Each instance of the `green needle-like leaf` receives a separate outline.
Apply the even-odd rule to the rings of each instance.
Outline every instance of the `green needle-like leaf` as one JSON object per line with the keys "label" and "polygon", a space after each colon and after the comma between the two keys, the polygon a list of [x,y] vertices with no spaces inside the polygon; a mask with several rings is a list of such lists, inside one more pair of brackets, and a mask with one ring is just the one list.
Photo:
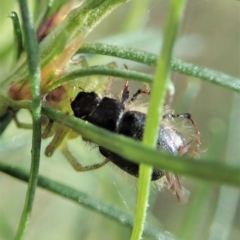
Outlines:
{"label": "green needle-like leaf", "polygon": [[[185,62],[179,59],[171,59],[171,67],[172,71],[178,72],[190,76],[195,77],[200,79],[235,91],[240,93],[240,79],[230,76],[224,73],[193,64]],[[78,53],[87,53],[98,54],[116,57],[130,60],[152,66],[156,66],[158,57],[158,55],[150,53],[144,51],[131,48],[121,47],[113,45],[102,43],[84,43],[78,51]]]}
{"label": "green needle-like leaf", "polygon": [[142,81],[142,82],[151,84],[153,81],[153,76],[149,74],[142,73],[135,71],[131,70],[121,69],[109,66],[93,66],[89,67],[86,67],[78,70],[72,71],[62,76],[56,81],[52,84],[49,85],[44,91],[44,93],[47,93],[56,88],[69,81],[71,81],[81,77],[88,76],[99,75],[106,76],[119,77],[125,79],[138,81]]}
{"label": "green needle-like leaf", "polygon": [[[144,132],[143,140],[143,144],[150,147],[150,148],[155,149],[157,140],[159,136],[159,128],[161,123],[161,119],[163,114],[163,106],[167,88],[169,76],[170,66],[170,61],[176,36],[183,12],[185,0],[180,0],[178,1],[172,0],[170,4],[169,16],[167,22],[164,34],[163,44],[159,58],[157,64],[156,72],[153,83],[152,88],[146,122],[146,126]],[[152,172],[152,166],[143,164],[140,165],[139,184],[139,189],[137,201],[136,214],[135,222],[131,238],[131,240],[140,240],[142,235],[144,223],[146,218],[146,214],[148,205],[148,200],[150,189],[150,183]]]}
{"label": "green needle-like leaf", "polygon": [[[83,192],[80,192],[70,187],[60,183],[52,180],[46,177],[39,175],[38,182],[38,186],[39,186],[62,197],[73,201],[77,204],[85,207],[111,219],[127,227],[133,228],[134,217],[128,213],[125,212],[119,208],[111,204],[92,197]],[[27,171],[6,164],[0,161],[0,171],[1,171],[23,181],[28,182],[29,175],[28,175]],[[150,224],[146,223],[144,229],[144,234],[151,237],[155,239],[159,239],[174,240],[175,238],[171,235],[163,233],[160,230],[153,227]]]}
{"label": "green needle-like leaf", "polygon": [[24,33],[26,41],[26,50],[28,58],[29,75],[32,101],[31,106],[33,126],[32,139],[32,147],[31,151],[32,155],[31,162],[31,167],[29,180],[25,203],[21,218],[15,239],[22,239],[24,232],[29,221],[33,205],[34,197],[37,184],[39,167],[40,156],[41,140],[41,107],[40,84],[41,79],[40,74],[40,69],[38,53],[38,48],[36,36],[34,30],[33,25],[28,8],[27,1],[25,0],[19,0],[20,8],[22,17]]}
{"label": "green needle-like leaf", "polygon": [[22,33],[20,25],[18,16],[16,12],[12,11],[9,16],[12,20],[14,29],[14,37],[15,43],[14,41],[15,45],[14,43],[16,50],[16,59],[17,61],[20,57],[23,51],[23,44]]}

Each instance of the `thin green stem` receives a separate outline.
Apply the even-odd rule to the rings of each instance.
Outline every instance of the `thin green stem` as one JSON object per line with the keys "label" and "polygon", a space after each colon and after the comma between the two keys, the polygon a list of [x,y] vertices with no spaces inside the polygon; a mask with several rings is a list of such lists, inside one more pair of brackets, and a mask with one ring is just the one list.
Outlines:
{"label": "thin green stem", "polygon": [[[133,216],[117,207],[111,204],[101,200],[92,197],[83,192],[78,191],[68,186],[52,180],[46,177],[39,175],[38,182],[38,186],[39,186],[66,199],[71,200],[77,204],[82,206],[86,208],[111,219],[127,227],[132,228],[133,226],[134,220]],[[3,162],[0,162],[0,171],[1,171],[7,174],[23,181],[28,182],[29,175],[27,171],[7,164]],[[158,229],[154,227],[150,224],[146,224],[144,230],[144,234],[151,237],[155,239],[160,239],[173,240],[175,237],[166,234],[158,228]]]}
{"label": "thin green stem", "polygon": [[[171,70],[177,72],[190,76],[195,77],[200,79],[235,91],[240,93],[240,79],[230,76],[224,73],[193,64],[185,62],[179,59],[171,59]],[[156,66],[158,57],[158,55],[150,53],[144,51],[131,48],[121,47],[113,45],[102,43],[84,43],[78,51],[78,53],[87,53],[98,54],[116,57],[130,60],[152,66]]]}
{"label": "thin green stem", "polygon": [[[172,0],[170,6],[170,10],[164,34],[163,44],[157,66],[151,93],[148,111],[148,116],[146,120],[146,125],[143,138],[143,144],[150,147],[154,149],[156,148],[156,144],[159,132],[159,129],[163,111],[163,106],[167,88],[170,70],[170,62],[172,54],[174,44],[177,34],[179,25],[181,21],[183,10],[185,4],[185,0],[180,0],[178,1]],[[136,217],[132,234],[131,240],[137,240],[141,239],[144,223],[146,218],[146,214],[148,205],[148,200],[150,189],[150,183],[152,171],[152,166],[143,164],[140,165],[139,185],[139,189],[137,201]]]}
{"label": "thin green stem", "polygon": [[[35,6],[34,13],[34,20],[36,28],[38,28],[45,22],[54,4],[54,1],[56,0],[48,0],[47,3],[44,3],[43,1],[44,7],[43,11],[40,11],[43,9],[39,9],[39,2],[36,2],[34,8]],[[57,2],[60,4],[59,9],[62,4],[63,6],[63,2],[59,1]]]}
{"label": "thin green stem", "polygon": [[17,61],[20,57],[23,51],[23,44],[22,33],[20,25],[18,16],[16,12],[12,11],[9,16],[12,20],[14,29],[14,38],[15,42],[14,43],[16,54],[16,59]]}
{"label": "thin green stem", "polygon": [[[240,187],[240,170],[239,166],[230,165],[207,159],[201,159],[197,161],[184,157],[178,157],[170,155],[144,145],[143,143],[135,141],[122,135],[116,134],[103,129],[89,123],[76,118],[70,115],[66,119],[66,114],[43,105],[42,110],[43,114],[55,122],[62,123],[64,117],[65,119],[65,125],[78,133],[83,137],[95,143],[108,149],[113,152],[118,154],[123,157],[137,163],[144,163],[152,166],[157,169],[162,169],[199,179],[206,181],[215,181],[215,182],[228,184]],[[19,109],[23,108],[27,109],[31,109],[31,101],[14,101],[2,96],[1,97],[0,101],[4,101],[5,105],[15,109]]]}
{"label": "thin green stem", "polygon": [[41,114],[41,109],[40,86],[40,70],[38,54],[38,48],[36,36],[34,30],[33,25],[28,8],[27,1],[25,0],[19,0],[20,8],[22,17],[24,33],[26,41],[26,49],[28,60],[29,74],[31,93],[32,102],[31,106],[33,126],[32,139],[32,147],[31,154],[32,152],[30,174],[27,192],[26,196],[25,203],[20,222],[18,228],[15,239],[22,239],[24,233],[31,214],[37,183],[38,178],[39,164],[40,159],[41,137],[41,120],[40,122]]}
{"label": "thin green stem", "polygon": [[130,70],[122,69],[117,68],[104,65],[106,66],[94,66],[83,68],[79,70],[76,70],[64,75],[61,77],[56,81],[45,89],[44,88],[44,93],[47,93],[56,88],[67,82],[75,79],[78,78],[86,76],[99,75],[117,77],[130,80],[129,79],[138,81],[142,81],[142,82],[151,84],[153,81],[153,76],[149,74],[142,73]]}

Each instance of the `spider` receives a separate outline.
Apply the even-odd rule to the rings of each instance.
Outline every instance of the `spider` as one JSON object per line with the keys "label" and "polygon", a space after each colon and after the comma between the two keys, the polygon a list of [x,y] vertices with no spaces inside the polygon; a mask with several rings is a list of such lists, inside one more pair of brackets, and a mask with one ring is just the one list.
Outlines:
{"label": "spider", "polygon": [[[132,138],[137,141],[142,141],[146,118],[146,114],[142,109],[134,110],[132,109],[138,105],[135,102],[141,94],[150,95],[150,89],[143,90],[139,89],[130,99],[130,93],[127,80],[119,100],[106,96],[102,98],[95,91],[87,92],[82,89],[77,95],[70,105],[75,117],[76,117],[112,132]],[[159,128],[158,137],[156,147],[157,148],[173,155],[181,155],[194,153],[198,153],[200,144],[200,134],[194,121],[189,113],[177,114],[167,111],[162,117],[162,123]],[[125,172],[135,177],[139,177],[139,165],[124,158],[118,155],[99,145],[99,151],[106,159],[100,163],[87,166],[82,166],[73,156],[67,148],[66,141],[72,134],[70,129],[61,124],[57,129],[56,133],[45,151],[46,156],[51,156],[57,147],[61,145],[61,151],[76,171],[87,171],[97,169],[103,166],[110,161]],[[172,192],[176,195],[178,200],[181,201],[186,192],[182,186],[178,175],[167,172],[163,170],[153,169],[151,180],[156,181],[165,177]],[[195,135],[191,140],[187,141],[183,134],[179,131],[178,127],[172,126],[173,119],[180,119],[178,118],[186,119],[190,122],[195,133]],[[48,103],[56,99],[60,96],[65,97],[64,89],[60,88],[47,96]],[[49,136],[53,129],[53,121],[49,120],[48,124],[41,137],[45,138]],[[112,80],[111,78],[104,94],[108,95]],[[195,141],[195,146],[192,152],[192,149]]]}
{"label": "spider", "polygon": [[[96,92],[90,92],[80,91],[76,97],[71,103],[71,107],[76,117],[112,132],[132,138],[138,141],[142,141],[146,118],[146,114],[140,111],[131,110],[129,107],[141,94],[150,94],[150,90],[144,90],[140,89],[130,98],[128,83],[128,80],[125,84],[120,100],[109,97],[105,97],[101,98]],[[195,152],[198,152],[200,141],[200,135],[195,123],[189,113],[179,114],[167,113],[163,115],[163,122],[160,126],[156,146],[159,149],[174,155],[182,155],[188,153],[192,144],[192,140],[188,142],[186,140],[175,128],[166,124],[170,119],[177,118],[183,118],[189,120],[191,123],[195,132],[196,143]],[[110,161],[124,171],[133,176],[138,177],[139,175],[139,165],[124,158],[118,155],[99,145],[99,152],[107,159],[101,163],[84,167],[76,161],[71,158],[70,162],[77,171],[86,171],[96,169],[101,167]],[[177,175],[167,173],[163,170],[153,169],[151,180],[155,181],[165,176],[170,185],[170,189],[175,193],[180,202],[184,193],[179,179]]]}

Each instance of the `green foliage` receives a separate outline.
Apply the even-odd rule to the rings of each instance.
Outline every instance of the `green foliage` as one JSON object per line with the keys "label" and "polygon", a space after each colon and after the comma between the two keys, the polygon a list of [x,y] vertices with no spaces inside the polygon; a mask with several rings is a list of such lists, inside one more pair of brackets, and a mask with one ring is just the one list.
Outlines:
{"label": "green foliage", "polygon": [[[127,239],[130,235],[129,231],[125,234],[110,222],[114,220],[119,224],[133,228],[132,240],[140,239],[142,233],[149,237],[156,239],[177,239],[174,235],[167,233],[152,216],[150,223],[145,221],[148,205],[149,193],[151,202],[153,201],[150,192],[150,179],[152,168],[168,170],[174,172],[200,180],[200,186],[183,218],[184,226],[172,231],[184,239],[195,239],[196,227],[199,219],[203,219],[203,215],[199,210],[199,205],[207,205],[207,198],[211,193],[208,181],[240,187],[240,167],[236,155],[236,145],[239,141],[239,131],[234,131],[236,120],[240,117],[235,113],[236,109],[237,95],[240,91],[240,80],[224,73],[203,67],[177,59],[171,59],[178,27],[183,13],[184,1],[172,1],[163,40],[160,56],[135,48],[102,42],[83,43],[90,32],[97,32],[97,25],[118,6],[124,6],[125,0],[95,0],[85,1],[69,13],[65,19],[38,45],[33,26],[39,26],[52,14],[59,11],[64,2],[45,1],[41,4],[34,5],[34,23],[33,23],[25,0],[19,0],[22,18],[23,39],[17,13],[13,11],[11,15],[14,28],[17,63],[0,82],[0,127],[2,147],[4,143],[5,132],[12,128],[11,123],[12,117],[8,111],[8,107],[17,112],[24,108],[31,111],[33,128],[32,130],[31,165],[29,173],[17,164],[12,164],[7,162],[8,157],[1,155],[0,170],[18,179],[27,181],[28,185],[23,212],[19,224],[18,230],[9,225],[7,218],[0,219],[3,227],[3,237],[10,239],[16,234],[15,239],[22,239],[27,225],[30,220],[30,230],[33,204],[37,185],[83,206],[110,219],[109,235],[111,239]],[[124,203],[122,209],[105,201],[99,200],[94,196],[96,187],[88,181],[84,174],[80,182],[86,189],[81,191],[75,190],[74,181],[68,184],[63,184],[47,178],[48,171],[44,171],[44,176],[38,176],[41,148],[41,115],[46,116],[55,122],[62,124],[78,133],[83,137],[116,153],[130,160],[141,164],[137,205],[137,209],[134,222],[133,214],[135,206],[135,200],[132,208],[123,210],[127,205],[123,197],[119,194]],[[163,105],[169,85],[169,69],[176,72],[199,79],[212,84],[213,89],[220,85],[222,91],[236,92],[232,95],[233,101],[232,110],[224,114],[229,115],[229,135],[223,135],[220,130],[223,123],[217,117],[208,122],[212,137],[209,154],[196,161],[183,157],[177,157],[171,156],[154,149],[156,138],[156,130],[159,126],[163,110]],[[74,93],[72,86],[88,87],[100,91],[106,84],[106,78],[97,78],[93,76],[110,76],[148,83],[152,86],[148,115],[143,143],[136,142],[123,136],[114,134],[68,115],[64,112],[69,108],[68,100],[56,110],[41,103],[43,96],[60,86],[68,86],[68,97],[73,97]],[[81,54],[89,54],[109,56],[144,64],[144,66],[156,66],[156,74],[147,74],[140,71],[127,70],[105,64],[99,61],[98,65],[78,68],[67,65],[74,52]],[[226,231],[230,234],[234,215],[240,190],[226,187],[221,188],[219,202],[214,219],[215,224],[220,222],[223,210],[220,204],[226,200],[225,194],[231,194],[231,215],[227,217]],[[76,228],[82,239],[94,239],[101,235],[95,233],[101,229],[101,220],[94,225],[94,219],[81,219],[83,229],[87,227],[88,231],[84,233]],[[144,13],[143,9],[137,10],[135,1],[126,21],[121,25],[125,35],[136,28],[140,12]],[[200,88],[189,80],[189,87],[184,90],[186,98],[195,99]],[[226,147],[226,162],[217,155],[225,146],[219,139],[228,138],[229,143]],[[21,101],[15,101],[9,98],[8,93],[18,96]],[[103,177],[100,186],[108,188],[109,184]],[[214,239],[218,230],[212,229],[209,239]],[[185,100],[178,102],[185,106],[189,105],[190,100]],[[61,227],[51,230],[61,235]],[[12,54],[9,47],[0,51]],[[132,199],[132,191],[128,191],[128,198]],[[52,175],[57,173],[57,168],[53,167]],[[113,180],[114,185],[118,178],[114,174]],[[205,117],[205,113],[201,112],[196,115]],[[144,8],[148,7],[148,1],[144,1]],[[28,94],[32,97],[25,102]],[[29,169],[29,160],[25,167]],[[115,203],[120,200],[113,197]],[[26,239],[31,239],[27,232]],[[180,224],[173,221],[173,225]],[[64,182],[69,176],[64,179],[60,178]],[[76,236],[71,239],[80,239]],[[120,177],[121,182],[126,181]],[[105,24],[109,21],[107,17]],[[123,188],[127,186],[123,183]],[[29,155],[26,160],[30,159]]]}

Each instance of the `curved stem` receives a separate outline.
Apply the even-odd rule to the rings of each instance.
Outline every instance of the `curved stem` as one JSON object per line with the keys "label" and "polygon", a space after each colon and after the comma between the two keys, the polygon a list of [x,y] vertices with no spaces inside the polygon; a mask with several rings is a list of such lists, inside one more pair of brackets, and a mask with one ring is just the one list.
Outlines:
{"label": "curved stem", "polygon": [[[75,203],[115,221],[127,227],[132,228],[133,226],[134,220],[133,216],[125,212],[119,208],[111,204],[86,194],[86,193],[78,191],[71,187],[50,179],[46,177],[39,175],[38,182],[38,186],[58,195],[59,196],[71,200]],[[28,182],[29,175],[27,171],[7,164],[0,161],[0,171],[1,171],[7,174],[23,181]],[[153,227],[151,224],[146,224],[144,230],[144,234],[151,237],[155,239],[159,239],[174,240],[173,236],[165,233],[158,228]]]}
{"label": "curved stem", "polygon": [[23,44],[22,33],[20,25],[18,16],[16,12],[12,11],[9,16],[12,20],[14,29],[14,37],[15,43],[16,55],[16,59],[17,61],[20,57],[23,51]]}
{"label": "curved stem", "polygon": [[118,77],[125,79],[129,79],[138,81],[142,81],[142,82],[151,84],[153,81],[153,76],[149,74],[146,74],[130,70],[122,69],[117,68],[109,66],[90,66],[92,67],[81,68],[83,69],[73,71],[60,77],[59,79],[45,89],[44,90],[44,94],[45,94],[56,88],[69,81],[71,81],[77,78],[86,76],[99,75],[107,76]]}
{"label": "curved stem", "polygon": [[[177,72],[190,76],[195,77],[200,79],[235,91],[240,93],[240,79],[230,76],[224,73],[193,64],[185,62],[179,59],[171,59],[171,70]],[[158,57],[158,55],[144,51],[136,49],[123,47],[102,43],[84,43],[78,51],[78,53],[87,53],[98,54],[116,57],[130,60],[152,66],[156,66]]]}

